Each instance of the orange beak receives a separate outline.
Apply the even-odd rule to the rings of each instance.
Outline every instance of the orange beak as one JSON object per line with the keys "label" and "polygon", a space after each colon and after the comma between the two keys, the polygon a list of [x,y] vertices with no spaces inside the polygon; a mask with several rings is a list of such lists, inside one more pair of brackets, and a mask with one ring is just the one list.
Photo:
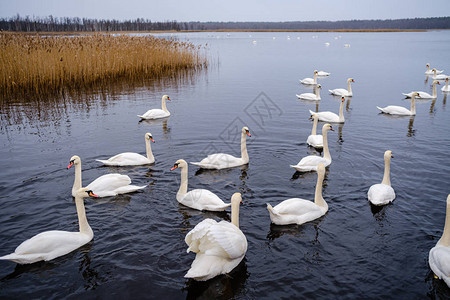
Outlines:
{"label": "orange beak", "polygon": [[170,101],[172,100],[168,97],[167,99]]}
{"label": "orange beak", "polygon": [[249,131],[246,131],[246,134],[250,137],[251,137],[251,133],[250,135]]}
{"label": "orange beak", "polygon": [[178,168],[178,165],[176,164],[171,168],[171,172],[172,171],[177,168]]}
{"label": "orange beak", "polygon": [[67,169],[71,168],[73,166],[74,162],[72,161],[70,161],[69,166],[68,164]]}
{"label": "orange beak", "polygon": [[155,141],[151,136],[150,139],[154,144],[155,142]]}
{"label": "orange beak", "polygon": [[95,194],[91,191],[90,193],[89,191],[89,196],[94,197],[99,197],[99,196]]}

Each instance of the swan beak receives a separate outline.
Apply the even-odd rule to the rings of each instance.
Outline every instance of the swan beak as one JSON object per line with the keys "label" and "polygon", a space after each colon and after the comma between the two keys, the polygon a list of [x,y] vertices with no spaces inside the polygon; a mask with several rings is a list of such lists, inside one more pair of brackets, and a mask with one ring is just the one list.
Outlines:
{"label": "swan beak", "polygon": [[352,82],[356,82],[353,80],[352,78]]}
{"label": "swan beak", "polygon": [[99,197],[99,196],[95,194],[91,191],[89,191],[89,196],[94,197]]}
{"label": "swan beak", "polygon": [[178,168],[178,164],[176,164],[171,168],[171,172],[172,171],[177,168]]}
{"label": "swan beak", "polygon": [[331,131],[335,131],[331,126],[330,125],[330,129]]}
{"label": "swan beak", "polygon": [[[439,84],[441,83],[437,82],[438,85],[441,85]],[[448,80],[447,78],[446,82]]]}
{"label": "swan beak", "polygon": [[75,161],[70,161],[69,166],[68,164],[67,169],[71,168],[73,166],[74,162]]}
{"label": "swan beak", "polygon": [[250,135],[249,131],[246,131],[246,134],[250,137],[251,137],[251,133]]}
{"label": "swan beak", "polygon": [[309,118],[309,120],[313,120],[313,116],[311,115]]}
{"label": "swan beak", "polygon": [[394,155],[391,154],[391,158],[394,158]]}
{"label": "swan beak", "polygon": [[172,100],[168,97],[167,96],[167,100],[171,101]]}
{"label": "swan beak", "polygon": [[154,143],[155,143],[155,140],[151,137],[149,137],[150,140]]}

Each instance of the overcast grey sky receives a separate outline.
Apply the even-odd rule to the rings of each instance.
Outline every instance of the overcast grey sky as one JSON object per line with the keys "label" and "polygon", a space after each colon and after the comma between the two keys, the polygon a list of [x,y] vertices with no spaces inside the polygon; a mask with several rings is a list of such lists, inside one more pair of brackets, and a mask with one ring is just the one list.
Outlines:
{"label": "overcast grey sky", "polygon": [[450,16],[450,0],[293,0],[195,0],[191,1],[167,0],[158,1],[150,0],[0,0],[0,17],[12,17],[16,14],[41,17],[51,15],[58,17],[80,17],[102,19],[116,19],[120,20],[142,18],[154,21],[174,20],[181,21],[299,21],[367,19],[387,19]]}

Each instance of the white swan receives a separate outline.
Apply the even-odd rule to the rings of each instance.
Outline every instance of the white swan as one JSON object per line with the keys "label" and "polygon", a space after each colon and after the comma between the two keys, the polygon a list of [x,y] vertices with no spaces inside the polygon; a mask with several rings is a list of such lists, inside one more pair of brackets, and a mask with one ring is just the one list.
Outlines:
{"label": "white swan", "polygon": [[168,95],[163,95],[161,101],[162,109],[152,109],[148,110],[145,114],[141,115],[136,115],[142,119],[155,119],[164,118],[170,116],[170,112],[167,109],[166,104],[166,100],[172,101],[171,100]]}
{"label": "white swan", "polygon": [[327,139],[327,134],[328,130],[335,131],[329,123],[324,124],[322,129],[323,141],[323,148],[324,156],[322,157],[320,156],[310,155],[302,158],[297,165],[290,165],[290,167],[295,169],[301,172],[316,171],[319,165],[322,164],[326,167],[326,166],[330,165],[332,161],[328,146]]}
{"label": "white swan", "polygon": [[384,171],[384,175],[381,184],[375,184],[370,187],[368,191],[368,199],[373,205],[379,206],[387,204],[391,202],[395,199],[395,190],[391,187],[390,178],[390,161],[394,156],[392,155],[392,151],[388,150],[384,154],[385,167]]}
{"label": "white swan", "polygon": [[218,211],[223,211],[232,204],[228,204],[224,203],[217,195],[208,190],[204,189],[195,189],[188,192],[188,166],[185,160],[181,159],[176,161],[174,165],[171,169],[171,171],[177,168],[181,168],[181,181],[179,190],[176,196],[177,201],[182,204],[191,208],[199,210]]}
{"label": "white swan", "polygon": [[318,117],[316,113],[313,113],[310,118],[311,119],[313,119],[313,125],[311,135],[309,135],[306,142],[309,145],[316,148],[323,148],[323,135],[317,135],[316,130],[317,132]]}
{"label": "white swan", "polygon": [[[433,75],[433,71],[431,70],[430,69],[430,65],[428,62],[426,65],[427,70],[425,72],[426,75]],[[436,74],[440,74],[443,73],[444,70],[436,70]]]}
{"label": "white swan", "polygon": [[415,103],[415,97],[420,97],[420,95],[416,92],[415,91],[412,95],[411,100],[411,110],[409,110],[403,107],[399,106],[389,106],[382,108],[377,106],[378,109],[383,113],[397,115],[414,115],[416,114]]}
{"label": "white swan", "polygon": [[251,137],[248,127],[243,126],[241,134],[241,157],[235,157],[231,155],[223,153],[218,153],[209,155],[205,158],[198,162],[191,162],[191,164],[199,166],[200,168],[209,169],[221,169],[234,167],[242,165],[248,164],[249,160],[248,153],[247,154],[246,136]]}
{"label": "white swan", "polygon": [[429,255],[429,265],[431,269],[436,276],[441,279],[450,287],[450,193],[447,197],[446,214],[445,223],[443,233],[441,237],[434,247],[430,250]]}
{"label": "white swan", "polygon": [[446,80],[444,79],[449,78],[449,76],[444,74],[437,74],[437,71],[434,67],[432,70],[433,74],[432,79],[435,80]]}
{"label": "white swan", "polygon": [[445,81],[445,87],[444,85],[441,89],[442,92],[450,92],[450,88],[448,82],[448,78],[446,78]]}
{"label": "white swan", "polygon": [[[115,195],[133,192],[146,187],[147,186],[139,186],[131,185],[131,180],[129,176],[115,173],[107,174],[99,177],[85,187],[96,192],[99,197],[115,196]],[[75,165],[75,178],[72,190],[72,196],[75,197],[76,193],[82,186],[82,180],[81,159],[77,155],[71,157],[69,164],[67,168],[68,169]]]}
{"label": "white swan", "polygon": [[129,166],[142,165],[154,163],[155,160],[152,152],[151,147],[150,141],[155,142],[153,138],[151,133],[146,133],[145,135],[146,153],[146,157],[140,154],[131,152],[127,152],[118,154],[106,160],[97,160],[105,165],[110,166]]}
{"label": "white swan", "polygon": [[299,225],[316,219],[324,215],[328,210],[328,206],[322,195],[322,187],[325,171],[325,167],[323,164],[319,164],[317,171],[317,183],[316,185],[314,202],[299,198],[293,198],[285,200],[274,207],[267,203],[267,208],[269,212],[272,223],[279,225],[297,224]]}
{"label": "white swan", "polygon": [[354,80],[353,78],[348,78],[347,81],[347,90],[345,89],[340,88],[331,90],[328,91],[333,95],[340,96],[345,96],[349,97],[353,96],[351,87],[351,83],[355,81]]}
{"label": "white swan", "polygon": [[318,76],[323,76],[321,77],[329,76],[331,73],[323,71],[318,71]]}
{"label": "white swan", "polygon": [[321,100],[320,93],[321,85],[319,84],[317,84],[316,89],[316,93],[308,93],[296,94],[296,95],[299,99],[308,100]]}
{"label": "white swan", "polygon": [[[437,91],[436,84],[439,85],[440,85],[439,81],[435,80],[434,80],[432,85],[433,87],[433,94],[431,95],[428,93],[421,91],[417,91],[422,99],[432,99],[437,98]],[[401,93],[407,98],[411,98],[414,92],[409,92],[411,93]]]}
{"label": "white swan", "polygon": [[245,255],[247,250],[247,240],[245,236],[239,228],[239,206],[242,201],[241,193],[234,193],[231,199],[231,222],[223,221],[217,222],[212,219],[206,219],[196,225],[185,237],[185,241],[188,246],[187,252],[195,252],[196,256],[184,278],[192,278],[199,281],[205,281],[219,275],[229,273],[241,262]]}
{"label": "white swan", "polygon": [[48,261],[67,254],[80,247],[92,240],[94,234],[87,221],[83,197],[84,198],[89,196],[94,197],[98,197],[92,191],[86,188],[83,188],[78,190],[75,196],[75,201],[78,218],[79,228],[79,232],[57,231],[59,230],[46,231],[36,235],[31,238],[24,241],[15,249],[14,253],[0,257],[0,260],[9,260],[21,264],[29,264],[40,261]]}
{"label": "white swan", "polygon": [[344,123],[345,119],[343,113],[345,99],[342,95],[339,111],[339,115],[329,111],[319,112],[314,112],[310,110],[309,111],[311,115],[316,114],[318,115],[319,121],[334,123]]}
{"label": "white swan", "polygon": [[314,78],[305,78],[299,81],[303,84],[310,85],[317,84],[317,80],[318,72],[317,70],[314,70]]}

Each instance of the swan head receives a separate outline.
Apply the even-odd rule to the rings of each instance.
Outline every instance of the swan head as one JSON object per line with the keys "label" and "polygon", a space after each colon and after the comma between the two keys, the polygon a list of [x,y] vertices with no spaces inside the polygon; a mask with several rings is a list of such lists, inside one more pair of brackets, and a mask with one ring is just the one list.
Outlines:
{"label": "swan head", "polygon": [[345,101],[345,97],[343,95],[341,98],[341,102],[344,102]]}
{"label": "swan head", "polygon": [[314,70],[314,74],[318,74],[318,71],[316,70]]}
{"label": "swan head", "polygon": [[236,203],[243,204],[241,193],[237,192],[233,194],[231,198],[231,202],[232,204]]}
{"label": "swan head", "polygon": [[317,169],[317,173],[320,175],[324,175],[325,173],[325,167],[323,163],[319,163]]}
{"label": "swan head", "polygon": [[171,100],[168,95],[163,95],[162,98],[163,101],[169,100],[170,102]]}
{"label": "swan head", "polygon": [[171,171],[176,169],[178,168],[182,168],[187,166],[187,164],[185,160],[181,159],[179,160],[177,160],[174,165],[171,169]]}
{"label": "swan head", "polygon": [[80,189],[76,191],[76,197],[86,198],[87,197],[99,197],[98,195],[94,194],[95,193],[91,190],[87,188],[80,188]]}
{"label": "swan head", "polygon": [[75,155],[70,158],[69,165],[68,164],[67,169],[71,168],[73,165],[77,165],[81,163],[81,160],[79,156]]}
{"label": "swan head", "polygon": [[249,131],[249,128],[245,126],[242,128],[242,132],[245,134],[247,134],[247,136],[251,137],[251,135]]}
{"label": "swan head", "polygon": [[413,92],[412,94],[412,98],[415,97],[419,97],[420,98],[421,97],[419,93],[417,92]]}
{"label": "swan head", "polygon": [[329,130],[334,131],[334,130],[331,125],[332,124],[327,123],[325,125],[324,123],[322,130],[323,132],[327,132]]}
{"label": "swan head", "polygon": [[354,83],[355,82],[353,78],[348,78],[347,82],[353,82]]}
{"label": "swan head", "polygon": [[316,87],[320,89],[321,87],[320,83],[319,85],[318,83]]}
{"label": "swan head", "polygon": [[426,66],[428,69],[430,67],[430,63],[427,63]]}
{"label": "swan head", "polygon": [[153,138],[151,133],[146,133],[145,136],[146,139],[148,139],[154,143],[155,141]]}
{"label": "swan head", "polygon": [[[440,82],[436,80],[435,81],[434,79],[433,84],[437,84],[440,85]],[[448,81],[448,78],[446,78],[446,81]]]}
{"label": "swan head", "polygon": [[312,116],[309,117],[310,120],[313,120],[318,119],[318,115],[314,113],[310,115]]}
{"label": "swan head", "polygon": [[384,158],[387,159],[394,158],[394,157],[391,150],[387,150],[386,152],[385,150]]}

